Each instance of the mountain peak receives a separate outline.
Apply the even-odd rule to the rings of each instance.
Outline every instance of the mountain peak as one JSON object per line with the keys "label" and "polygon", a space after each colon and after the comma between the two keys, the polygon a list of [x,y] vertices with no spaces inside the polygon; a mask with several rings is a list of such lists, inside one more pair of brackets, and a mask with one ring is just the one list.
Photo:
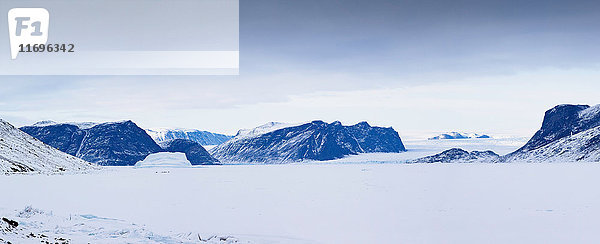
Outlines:
{"label": "mountain peak", "polygon": [[335,121],[333,122],[329,125],[338,126],[342,126],[342,123],[339,121]]}
{"label": "mountain peak", "polygon": [[369,123],[365,121],[363,121],[358,123],[357,122],[356,126],[367,127],[371,127]]}

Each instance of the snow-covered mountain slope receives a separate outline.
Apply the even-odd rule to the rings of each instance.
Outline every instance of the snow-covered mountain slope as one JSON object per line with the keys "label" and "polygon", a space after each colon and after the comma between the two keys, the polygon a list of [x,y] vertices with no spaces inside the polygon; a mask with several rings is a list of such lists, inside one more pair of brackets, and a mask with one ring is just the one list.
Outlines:
{"label": "snow-covered mountain slope", "polygon": [[306,160],[316,160],[320,161],[341,158],[348,155],[355,155],[359,153],[382,152],[399,152],[406,151],[397,132],[393,128],[372,127],[365,122],[360,123],[353,126],[343,126],[340,122],[326,123],[322,121],[314,121],[303,125],[280,128],[275,130],[260,128],[251,133],[241,133],[230,141],[211,149],[211,154],[222,162],[246,162],[279,163]]}
{"label": "snow-covered mountain slope", "polygon": [[455,132],[452,132],[448,133],[444,133],[434,137],[429,138],[429,140],[434,140],[453,139],[466,139],[485,138],[490,138],[490,136],[473,133],[463,133]]}
{"label": "snow-covered mountain slope", "polygon": [[22,127],[21,130],[49,145],[69,154],[100,165],[111,166],[133,165],[144,158],[149,154],[163,151],[156,143],[146,132],[131,121],[122,121],[97,124],[91,127],[82,127],[68,123],[53,123]]}
{"label": "snow-covered mountain slope", "polygon": [[544,118],[541,129],[521,148],[505,157],[503,161],[508,162],[522,161],[529,162],[572,161],[600,161],[600,139],[599,135],[600,127],[600,104],[593,107],[586,105],[559,105],[546,112]]}
{"label": "snow-covered mountain slope", "polygon": [[99,167],[78,158],[71,156],[43,143],[27,134],[17,129],[7,122],[0,119],[0,172],[35,172],[46,173],[68,171],[80,171],[94,169]]}
{"label": "snow-covered mountain slope", "polygon": [[181,139],[176,139],[167,141],[160,143],[164,151],[169,152],[176,152],[185,153],[185,155],[192,165],[213,165],[218,164],[219,161],[210,155],[210,154],[203,146],[198,143],[194,141]]}
{"label": "snow-covered mountain slope", "polygon": [[499,161],[500,157],[499,155],[491,151],[474,151],[470,152],[457,148],[453,148],[432,156],[429,156],[413,160],[407,161],[409,163],[494,163]]}
{"label": "snow-covered mountain slope", "polygon": [[543,146],[525,151],[521,151],[508,155],[504,159],[505,162],[580,162],[600,162],[600,126],[569,136],[564,137]]}
{"label": "snow-covered mountain slope", "polygon": [[524,147],[518,150],[521,151],[529,151],[541,147],[564,137],[570,136],[595,127],[600,126],[600,105],[592,107],[585,105],[559,105],[547,111],[546,111],[542,125],[542,126]]}
{"label": "snow-covered mountain slope", "polygon": [[168,128],[153,128],[149,129],[146,129],[146,131],[156,142],[160,144],[162,142],[177,139],[182,139],[194,141],[202,145],[218,145],[223,143],[227,141],[233,137],[231,136],[193,129],[184,129],[176,128],[178,129]]}

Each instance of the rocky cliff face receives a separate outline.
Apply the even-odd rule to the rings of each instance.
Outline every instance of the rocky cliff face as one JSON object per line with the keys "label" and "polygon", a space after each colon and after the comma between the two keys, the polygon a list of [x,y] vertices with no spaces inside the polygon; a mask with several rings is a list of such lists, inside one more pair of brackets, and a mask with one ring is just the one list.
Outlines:
{"label": "rocky cliff face", "polygon": [[591,107],[587,105],[559,105],[545,112],[544,120],[541,127],[525,146],[518,150],[522,151],[526,151],[538,148],[565,137],[570,136],[589,129],[596,127],[600,125],[600,111],[599,107]]}
{"label": "rocky cliff face", "polygon": [[600,105],[592,107],[585,105],[559,105],[546,112],[543,121],[542,126],[530,140],[523,147],[503,158],[504,162],[515,162],[519,161],[532,162],[573,161],[600,161],[600,140],[599,136],[600,126]]}

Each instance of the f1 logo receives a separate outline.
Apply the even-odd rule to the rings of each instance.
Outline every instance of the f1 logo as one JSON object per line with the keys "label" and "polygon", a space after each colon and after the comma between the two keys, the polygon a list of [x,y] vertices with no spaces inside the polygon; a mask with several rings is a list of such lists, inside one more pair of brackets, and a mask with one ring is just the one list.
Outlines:
{"label": "f1 logo", "polygon": [[20,46],[23,45],[46,44],[48,38],[49,18],[49,12],[43,8],[14,8],[8,11],[8,19],[11,54],[11,58],[15,60],[20,50]]}

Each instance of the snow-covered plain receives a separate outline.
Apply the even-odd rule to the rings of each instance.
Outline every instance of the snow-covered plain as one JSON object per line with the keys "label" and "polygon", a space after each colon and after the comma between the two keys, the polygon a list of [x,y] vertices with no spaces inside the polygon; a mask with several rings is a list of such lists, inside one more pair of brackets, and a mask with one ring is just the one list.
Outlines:
{"label": "snow-covered plain", "polygon": [[131,167],[111,167],[95,173],[60,175],[12,175],[0,177],[0,185],[4,189],[0,197],[1,214],[29,206],[52,212],[55,216],[95,216],[99,218],[116,219],[142,226],[156,235],[176,237],[178,233],[198,233],[202,236],[233,236],[237,239],[257,243],[594,243],[600,241],[597,228],[600,224],[600,192],[595,189],[600,183],[600,163],[475,164],[314,164],[279,165],[233,165],[170,169],[166,171],[155,169],[135,169]]}

